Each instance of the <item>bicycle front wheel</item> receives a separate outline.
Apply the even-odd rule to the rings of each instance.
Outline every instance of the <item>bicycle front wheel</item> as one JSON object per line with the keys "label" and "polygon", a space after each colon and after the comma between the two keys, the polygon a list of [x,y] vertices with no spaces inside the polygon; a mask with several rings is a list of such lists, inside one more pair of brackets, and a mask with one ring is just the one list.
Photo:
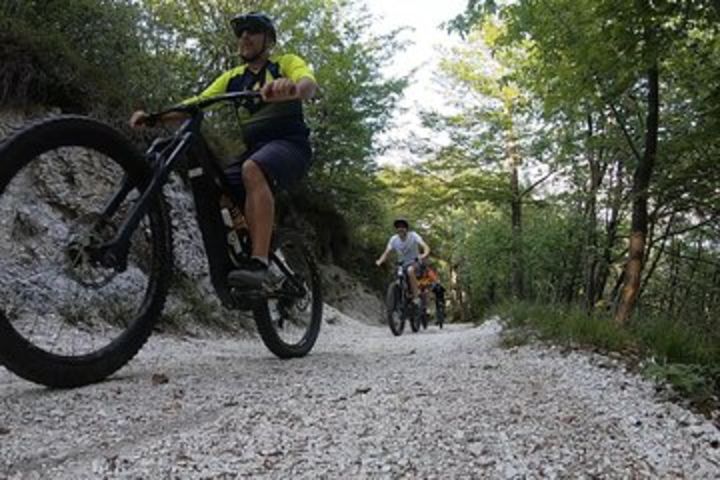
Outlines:
{"label": "bicycle front wheel", "polygon": [[256,305],[253,311],[258,331],[266,347],[278,357],[285,359],[305,356],[311,351],[318,337],[321,325],[323,307],[320,274],[311,251],[297,235],[285,233],[279,236],[271,267],[278,270],[280,285],[278,289]]}
{"label": "bicycle front wheel", "polygon": [[149,169],[139,153],[123,136],[105,124],[80,116],[61,116],[29,126],[0,144],[0,299],[0,363],[21,377],[48,386],[65,388],[84,385],[102,380],[127,363],[146,341],[164,305],[171,269],[171,234],[165,203],[161,197],[153,199],[149,209],[132,235],[125,268],[105,268],[88,252],[113,238],[131,206],[139,196],[137,189],[131,191],[108,218],[101,214],[126,177],[136,185],[149,174]]}
{"label": "bicycle front wheel", "polygon": [[405,317],[402,308],[402,295],[400,287],[397,282],[392,282],[388,287],[386,295],[386,303],[387,321],[392,332],[395,336],[399,336],[403,333],[405,322]]}

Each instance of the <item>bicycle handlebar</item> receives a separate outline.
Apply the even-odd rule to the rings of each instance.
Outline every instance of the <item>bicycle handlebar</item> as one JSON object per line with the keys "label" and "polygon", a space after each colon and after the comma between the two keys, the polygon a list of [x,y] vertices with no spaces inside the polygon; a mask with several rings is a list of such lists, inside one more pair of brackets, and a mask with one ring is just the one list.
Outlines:
{"label": "bicycle handlebar", "polygon": [[188,104],[180,104],[161,111],[149,114],[144,123],[149,126],[154,126],[159,120],[164,115],[175,112],[182,113],[186,113],[192,116],[212,105],[224,101],[233,101],[243,99],[259,98],[262,95],[257,91],[242,91],[240,92],[232,92],[218,95]]}

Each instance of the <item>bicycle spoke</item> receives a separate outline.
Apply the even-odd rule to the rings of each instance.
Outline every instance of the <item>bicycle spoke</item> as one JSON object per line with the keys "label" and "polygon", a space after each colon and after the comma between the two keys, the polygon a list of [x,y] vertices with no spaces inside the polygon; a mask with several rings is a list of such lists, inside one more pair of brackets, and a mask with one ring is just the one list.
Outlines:
{"label": "bicycle spoke", "polygon": [[[0,198],[0,234],[0,264],[4,273],[0,278],[0,290],[16,310],[8,314],[10,322],[21,335],[42,348],[61,354],[88,353],[102,347],[112,340],[118,326],[128,324],[108,314],[107,320],[115,323],[114,329],[105,323],[102,312],[111,310],[103,285],[109,282],[126,286],[137,285],[132,292],[126,292],[124,303],[142,297],[147,279],[137,267],[146,263],[140,259],[134,260],[139,249],[131,250],[128,273],[119,274],[112,270],[92,265],[83,245],[93,241],[93,235],[111,235],[112,231],[94,233],[97,214],[119,185],[124,175],[123,170],[94,151],[63,147],[39,156],[15,177]],[[145,218],[138,229],[142,238],[148,223]],[[69,250],[68,246],[77,241],[79,246]],[[118,212],[118,221],[127,208]],[[140,242],[147,243],[143,237]]]}
{"label": "bicycle spoke", "polygon": [[172,263],[171,234],[162,191],[144,205],[138,227],[130,235],[126,256],[114,264],[107,264],[108,256],[101,257],[103,247],[117,236],[138,197],[128,186],[135,185],[146,164],[130,143],[108,125],[83,117],[62,115],[32,124],[12,135],[0,145],[0,282],[0,293],[5,303],[0,316],[0,360],[8,369],[29,380],[52,386],[71,387],[99,381],[125,364],[146,340],[166,298]]}
{"label": "bicycle spoke", "polygon": [[271,271],[277,280],[278,289],[268,299],[264,311],[256,311],[256,319],[262,339],[271,351],[283,358],[302,356],[308,353],[316,340],[320,327],[322,312],[319,277],[310,253],[299,240],[287,238],[280,243],[280,248],[276,249],[271,259]]}

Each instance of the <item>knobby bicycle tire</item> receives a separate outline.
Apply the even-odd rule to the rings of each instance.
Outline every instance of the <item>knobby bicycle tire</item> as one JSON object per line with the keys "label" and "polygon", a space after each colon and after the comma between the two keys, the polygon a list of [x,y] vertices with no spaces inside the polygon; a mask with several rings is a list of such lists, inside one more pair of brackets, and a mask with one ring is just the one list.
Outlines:
{"label": "knobby bicycle tire", "polygon": [[[172,263],[172,237],[167,205],[163,195],[152,199],[148,211],[134,235],[130,254],[140,258],[131,273],[144,280],[139,284],[138,307],[131,309],[121,304],[113,318],[118,324],[103,324],[103,310],[98,310],[91,319],[75,304],[73,322],[84,321],[89,323],[77,326],[57,308],[50,315],[42,312],[24,317],[0,306],[0,363],[19,376],[36,383],[59,388],[71,388],[101,381],[131,360],[145,343],[163,309],[169,286]],[[75,163],[87,161],[90,166],[82,165],[83,183],[77,183],[76,188],[99,188],[87,185],[93,174],[92,167],[99,165],[103,171],[123,173],[137,185],[152,172],[143,157],[125,137],[106,124],[82,116],[66,115],[48,119],[32,124],[16,133],[0,144],[0,207],[8,203],[5,213],[6,224],[21,217],[22,202],[14,200],[15,184],[25,185],[25,176],[32,177],[38,171],[52,172],[59,168],[64,169],[68,179],[59,178],[56,182],[66,181],[70,185],[79,181],[71,174],[81,170]],[[95,336],[90,337],[92,350],[81,354],[49,351],[40,340],[48,336],[43,330],[50,320],[58,320],[59,332],[102,329],[102,334],[118,332],[108,343],[95,350]],[[89,286],[77,280],[63,278],[63,285],[77,289],[75,299],[95,298],[95,303],[89,302],[90,308],[109,294],[114,298],[124,298],[120,288],[129,288],[125,282],[126,269],[113,277],[113,269],[107,269],[107,284]],[[68,211],[67,206],[47,204],[45,211],[59,212],[71,227],[74,218],[79,225],[93,215],[82,216]],[[25,318],[33,318],[32,334],[39,323],[41,328],[37,339],[29,339],[17,328],[24,326]],[[9,291],[22,291],[26,286],[23,279],[5,275],[5,288]],[[93,153],[84,158],[47,152],[66,152],[77,148],[86,149]],[[52,265],[53,275],[61,275],[74,267]],[[67,293],[62,291],[40,293],[44,299]],[[43,264],[38,270],[43,274],[52,271]],[[39,237],[41,242],[55,236],[51,230],[45,238]],[[29,306],[18,303],[21,309],[37,308],[26,302]],[[53,310],[52,301],[42,308],[48,311]],[[65,255],[57,254],[61,264]],[[107,181],[108,190],[112,188],[112,181]],[[96,152],[103,160],[94,159]],[[73,350],[77,338],[72,337]],[[85,332],[80,338],[88,338]]]}
{"label": "knobby bicycle tire", "polygon": [[421,323],[422,309],[413,303],[411,301],[408,305],[408,313],[410,316],[410,321],[411,329],[413,333],[417,333],[421,327]]}
{"label": "knobby bicycle tire", "polygon": [[297,234],[283,232],[278,235],[278,242],[279,250],[283,251],[291,268],[299,277],[306,288],[309,298],[294,301],[297,303],[305,301],[307,305],[301,309],[294,305],[289,306],[287,310],[303,317],[302,322],[308,324],[296,329],[302,331],[300,339],[288,341],[284,336],[284,331],[292,328],[292,319],[288,318],[283,326],[274,316],[285,314],[281,301],[274,306],[272,313],[269,300],[258,301],[253,311],[253,315],[258,331],[265,346],[279,358],[284,359],[303,357],[311,351],[318,337],[321,327],[323,311],[322,288],[319,270],[313,254],[310,249]]}
{"label": "knobby bicycle tire", "polygon": [[388,287],[386,294],[386,307],[387,321],[392,333],[396,336],[400,336],[403,332],[405,324],[405,315],[402,308],[402,294],[400,288],[401,288],[395,280]]}

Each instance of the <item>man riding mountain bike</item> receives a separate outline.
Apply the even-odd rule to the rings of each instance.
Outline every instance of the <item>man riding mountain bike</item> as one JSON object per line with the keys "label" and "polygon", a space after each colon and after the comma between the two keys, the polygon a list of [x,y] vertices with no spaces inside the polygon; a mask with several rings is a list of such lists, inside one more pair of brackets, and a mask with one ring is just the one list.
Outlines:
{"label": "man riding mountain bike", "polygon": [[[309,130],[304,119],[302,101],[313,97],[318,87],[313,73],[304,60],[293,54],[276,55],[271,53],[277,41],[276,29],[271,19],[265,14],[254,12],[234,17],[230,22],[238,41],[238,49],[243,64],[222,74],[197,96],[187,99],[182,103],[191,103],[223,93],[245,91],[257,91],[261,95],[254,103],[243,106],[240,119],[245,150],[225,171],[231,186],[239,199],[244,199],[244,213],[249,230],[252,247],[252,261],[228,274],[228,283],[235,287],[269,288],[274,282],[268,267],[275,206],[273,192],[278,187],[286,189],[304,177],[312,162],[312,152],[309,140]],[[130,124],[133,128],[143,127],[150,115],[143,111],[136,111],[131,115]],[[174,112],[163,115],[159,122],[175,122],[185,118],[185,114]]]}
{"label": "man riding mountain bike", "polygon": [[420,306],[418,275],[420,271],[421,262],[428,257],[430,253],[430,249],[419,234],[409,230],[409,224],[407,220],[403,218],[398,218],[392,223],[397,232],[389,240],[386,248],[382,255],[376,260],[377,267],[384,263],[389,253],[394,250],[397,255],[398,261],[401,262],[407,276],[411,290],[411,295],[416,306]]}

